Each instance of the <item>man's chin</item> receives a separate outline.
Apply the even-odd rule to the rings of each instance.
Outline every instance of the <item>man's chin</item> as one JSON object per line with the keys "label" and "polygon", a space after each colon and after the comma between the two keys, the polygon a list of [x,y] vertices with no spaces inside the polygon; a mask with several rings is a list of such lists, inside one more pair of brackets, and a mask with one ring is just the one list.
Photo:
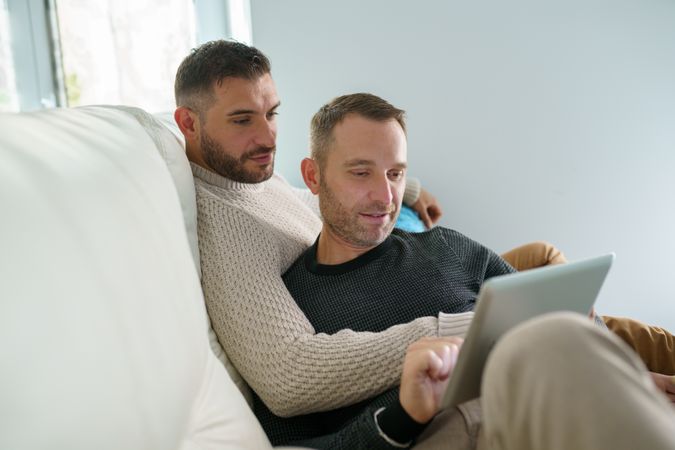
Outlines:
{"label": "man's chin", "polygon": [[368,233],[360,236],[360,241],[363,247],[374,247],[380,244],[385,241],[390,234],[392,230],[383,230],[381,231]]}
{"label": "man's chin", "polygon": [[268,169],[263,171],[262,171],[260,179],[259,183],[267,180],[271,178],[274,172],[274,169],[273,164],[270,164]]}
{"label": "man's chin", "polygon": [[268,174],[267,172],[258,182],[263,182],[268,180],[272,177],[273,173],[273,169],[271,172],[270,170]]}
{"label": "man's chin", "polygon": [[254,169],[248,170],[246,172],[246,180],[242,182],[251,184],[260,183],[266,181],[271,178],[274,172],[274,166],[272,162],[271,164],[261,167],[259,166]]}

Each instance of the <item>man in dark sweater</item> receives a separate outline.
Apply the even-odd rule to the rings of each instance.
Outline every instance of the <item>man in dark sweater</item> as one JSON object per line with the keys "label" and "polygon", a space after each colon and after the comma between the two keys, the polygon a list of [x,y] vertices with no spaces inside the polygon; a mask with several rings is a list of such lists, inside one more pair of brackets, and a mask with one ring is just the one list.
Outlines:
{"label": "man in dark sweater", "polygon": [[[480,285],[490,277],[511,273],[515,270],[492,251],[457,232],[439,227],[419,235],[392,230],[400,208],[406,169],[406,143],[403,111],[368,93],[338,97],[320,109],[313,119],[311,139],[312,157],[302,162],[303,177],[309,189],[319,197],[324,226],[314,245],[306,251],[284,275],[286,286],[318,333],[336,333],[344,329],[376,332],[425,316],[436,316],[439,311],[470,319]],[[413,444],[437,410],[443,383],[436,378],[434,387],[420,394],[418,387],[430,384],[419,366],[406,361],[401,389],[393,389],[366,401],[337,410],[285,419],[275,416],[256,398],[255,411],[273,444],[292,444],[321,448],[407,448]],[[529,403],[523,400],[506,402],[491,400],[539,383],[558,394],[549,396],[557,415],[572,409],[562,388],[555,389],[554,376],[546,359],[533,355],[532,367],[541,367],[542,377],[518,377],[516,383],[505,388],[503,382],[490,380],[501,375],[502,370],[519,371],[507,367],[515,348],[522,348],[521,340],[556,343],[573,331],[579,335],[589,334],[587,341],[603,346],[607,335],[574,318],[561,317],[553,327],[549,317],[545,327],[536,323],[502,345],[491,358],[504,361],[486,373],[487,412],[491,410],[492,424],[479,441],[482,412],[479,402],[473,401],[438,416],[442,428],[434,427],[424,433],[419,448],[474,448],[485,444],[507,448],[551,448],[561,427],[572,435],[575,422],[566,424],[558,415],[553,418],[562,425],[550,431],[543,424],[537,428],[540,441],[533,440],[532,429],[513,430],[506,418],[528,409]],[[607,429],[593,425],[582,441],[556,441],[563,448],[592,448],[606,438],[608,429],[621,424],[619,420]],[[618,395],[614,401],[628,410],[643,409],[648,417],[661,414],[663,405],[648,397],[635,405]],[[585,366],[598,365],[597,373],[610,370],[592,344],[577,353]],[[633,442],[645,443],[643,434],[653,437],[658,445],[666,441],[661,429],[650,424]],[[581,376],[567,375],[588,394],[594,393],[595,384]],[[634,373],[629,384],[637,390],[644,388],[638,370],[631,368]],[[441,343],[446,361],[452,360],[450,347]],[[619,347],[613,350],[621,358],[628,358]],[[420,403],[428,405],[422,414],[418,408]],[[455,334],[461,334],[466,330],[458,327]],[[626,444],[623,436],[616,444]],[[448,375],[454,365],[448,362]]]}

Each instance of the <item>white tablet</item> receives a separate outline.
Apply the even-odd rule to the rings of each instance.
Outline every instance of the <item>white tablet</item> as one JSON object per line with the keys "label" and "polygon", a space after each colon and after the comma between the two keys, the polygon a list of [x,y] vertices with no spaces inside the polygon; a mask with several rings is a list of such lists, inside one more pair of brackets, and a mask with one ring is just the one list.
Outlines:
{"label": "white tablet", "polygon": [[479,397],[483,371],[488,356],[495,343],[503,334],[516,325],[526,320],[545,313],[556,311],[572,311],[588,315],[616,255],[611,254],[577,262],[546,267],[492,278],[483,284],[479,293],[474,317],[467,334],[442,402],[442,407],[455,406],[463,402]]}

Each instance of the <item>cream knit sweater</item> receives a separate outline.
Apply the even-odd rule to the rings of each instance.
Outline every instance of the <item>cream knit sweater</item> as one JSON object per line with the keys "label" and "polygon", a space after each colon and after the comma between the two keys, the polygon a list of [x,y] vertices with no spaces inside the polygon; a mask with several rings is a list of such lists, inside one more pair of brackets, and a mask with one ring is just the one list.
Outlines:
{"label": "cream knit sweater", "polygon": [[316,333],[285,287],[281,276],[316,238],[321,228],[316,198],[307,190],[292,188],[279,174],[260,184],[246,184],[235,182],[192,164],[197,196],[199,244],[204,295],[212,326],[228,356],[244,378],[274,413],[284,417],[334,409],[372,397],[398,384],[403,358],[408,345],[423,336],[464,335],[473,313],[418,318],[410,323],[394,326],[380,333],[358,332],[346,329],[332,335]]}

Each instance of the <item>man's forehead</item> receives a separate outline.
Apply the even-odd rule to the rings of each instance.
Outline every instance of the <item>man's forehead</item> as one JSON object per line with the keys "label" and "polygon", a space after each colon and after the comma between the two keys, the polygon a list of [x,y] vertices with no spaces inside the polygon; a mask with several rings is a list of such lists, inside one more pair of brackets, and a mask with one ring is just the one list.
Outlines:
{"label": "man's forehead", "polygon": [[266,111],[279,103],[275,85],[270,74],[265,74],[260,77],[254,79],[250,79],[235,77],[227,77],[213,83],[213,91],[218,104],[229,109],[246,109]]}
{"label": "man's forehead", "polygon": [[396,120],[377,121],[350,114],[334,128],[327,151],[325,166],[346,169],[361,167],[386,167],[386,169],[405,169],[407,165],[407,144],[405,134]]}
{"label": "man's forehead", "polygon": [[332,135],[333,139],[365,139],[387,135],[400,134],[405,139],[405,133],[401,126],[395,118],[381,120],[368,118],[356,113],[349,113],[339,122],[335,125]]}

